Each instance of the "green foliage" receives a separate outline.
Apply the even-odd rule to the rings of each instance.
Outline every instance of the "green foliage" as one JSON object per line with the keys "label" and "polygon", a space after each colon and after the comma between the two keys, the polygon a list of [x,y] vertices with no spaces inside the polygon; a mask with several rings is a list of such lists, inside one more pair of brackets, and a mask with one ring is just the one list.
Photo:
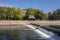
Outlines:
{"label": "green foliage", "polygon": [[7,7],[0,7],[0,19],[3,20],[15,20],[22,19],[22,10],[17,8],[11,7],[13,8]]}
{"label": "green foliage", "polygon": [[47,15],[46,15],[41,11],[37,9],[29,8],[28,8],[25,16],[25,20],[27,17],[27,20],[29,16],[34,16],[36,19],[45,20],[48,18]]}
{"label": "green foliage", "polygon": [[36,18],[34,19],[41,20],[48,20],[46,19],[53,20],[60,20],[60,9],[58,9],[52,13],[47,16],[47,15],[43,13],[44,12],[38,9],[29,8],[25,10],[27,10],[27,11],[25,16],[23,18],[22,14],[22,10],[18,8],[10,7],[0,7],[0,20],[19,20],[25,18],[23,19],[28,19],[30,15],[31,16],[34,16]]}
{"label": "green foliage", "polygon": [[28,14],[32,15],[33,16],[34,16],[35,10],[36,9],[30,8],[27,9]]}
{"label": "green foliage", "polygon": [[34,16],[35,10],[32,8],[27,8],[29,9],[25,9],[27,10],[26,14],[24,18],[27,19],[28,19],[29,16]]}
{"label": "green foliage", "polygon": [[49,20],[60,20],[60,9],[58,9],[55,11],[50,15],[49,16]]}
{"label": "green foliage", "polygon": [[22,11],[20,9],[16,9],[18,10],[15,10],[14,15],[14,19],[18,19],[16,20],[21,19],[22,19]]}
{"label": "green foliage", "polygon": [[46,20],[48,18],[47,15],[46,15],[41,11],[37,9],[34,15],[36,19],[41,20]]}

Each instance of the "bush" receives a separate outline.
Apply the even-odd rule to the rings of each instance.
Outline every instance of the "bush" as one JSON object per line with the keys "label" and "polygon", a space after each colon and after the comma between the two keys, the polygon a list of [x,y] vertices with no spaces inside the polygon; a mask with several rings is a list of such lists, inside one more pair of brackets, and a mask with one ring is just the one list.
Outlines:
{"label": "bush", "polygon": [[13,8],[7,7],[0,7],[0,20],[15,20],[22,19],[22,10],[21,9],[12,7]]}

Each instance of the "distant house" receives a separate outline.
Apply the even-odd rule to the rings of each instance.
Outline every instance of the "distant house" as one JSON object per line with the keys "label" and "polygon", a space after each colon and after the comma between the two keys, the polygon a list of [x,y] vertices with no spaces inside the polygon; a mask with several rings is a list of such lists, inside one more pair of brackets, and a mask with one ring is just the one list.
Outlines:
{"label": "distant house", "polygon": [[[26,14],[27,10],[25,9],[23,9],[22,12],[23,18]],[[35,20],[35,17],[33,16],[29,16],[28,20]]]}
{"label": "distant house", "polygon": [[51,15],[52,13],[53,12],[48,12],[48,15]]}
{"label": "distant house", "polygon": [[28,10],[24,9],[22,11],[22,15],[25,16],[25,15],[27,11]]}
{"label": "distant house", "polygon": [[35,17],[33,16],[29,16],[29,18],[27,19],[31,20],[35,20]]}
{"label": "distant house", "polygon": [[[28,18],[28,20],[35,20],[36,18],[35,17],[30,15]],[[22,12],[23,18],[26,14],[27,10],[25,9],[23,9]],[[46,16],[53,14],[50,12],[48,13],[43,13],[46,15],[48,15]]]}

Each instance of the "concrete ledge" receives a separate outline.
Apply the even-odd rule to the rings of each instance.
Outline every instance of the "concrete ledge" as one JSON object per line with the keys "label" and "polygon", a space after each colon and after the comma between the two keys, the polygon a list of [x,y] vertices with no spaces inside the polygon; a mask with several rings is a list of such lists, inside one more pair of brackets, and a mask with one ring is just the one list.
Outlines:
{"label": "concrete ledge", "polygon": [[42,20],[44,21],[38,20],[33,21],[21,20],[0,20],[0,25],[26,25],[30,23],[42,25],[46,26],[44,25],[60,25],[60,20],[58,21],[48,21]]}

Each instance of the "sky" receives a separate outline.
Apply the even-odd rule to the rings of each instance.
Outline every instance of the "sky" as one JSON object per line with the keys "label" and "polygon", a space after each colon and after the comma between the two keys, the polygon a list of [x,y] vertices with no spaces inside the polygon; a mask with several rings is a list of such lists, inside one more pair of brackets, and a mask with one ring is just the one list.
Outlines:
{"label": "sky", "polygon": [[57,10],[55,9],[60,9],[60,0],[0,0],[0,6],[6,6],[11,7],[15,7],[23,9],[30,8],[35,8],[41,10],[43,10],[45,12],[51,12]]}

